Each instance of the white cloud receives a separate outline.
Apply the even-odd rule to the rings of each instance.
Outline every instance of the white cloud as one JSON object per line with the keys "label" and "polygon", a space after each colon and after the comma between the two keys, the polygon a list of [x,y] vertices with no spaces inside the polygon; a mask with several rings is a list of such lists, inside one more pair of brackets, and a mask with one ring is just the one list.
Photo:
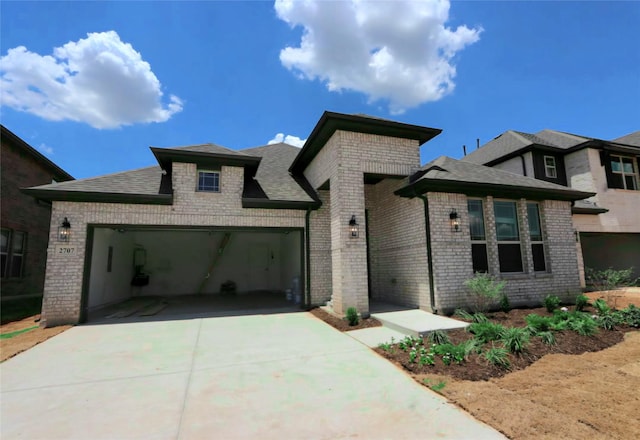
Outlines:
{"label": "white cloud", "polygon": [[268,143],[268,145],[279,143],[284,143],[301,148],[306,141],[306,139],[302,139],[296,136],[288,135],[285,136],[284,133],[277,133]]}
{"label": "white cloud", "polygon": [[450,0],[374,1],[352,0],[347,1],[291,0],[275,0],[275,9],[278,16],[292,27],[302,26],[304,30],[299,47],[286,47],[280,53],[281,63],[300,77],[325,82],[329,91],[353,90],[367,94],[370,102],[388,100],[391,113],[399,113],[425,102],[436,101],[453,91],[456,72],[453,57],[464,47],[477,41],[482,30],[459,26],[454,30],[445,26],[449,16]]}
{"label": "white cloud", "polygon": [[37,148],[41,151],[49,155],[53,155],[54,151],[52,147],[46,145],[46,144],[43,143]]}
{"label": "white cloud", "polygon": [[166,122],[172,115],[182,110],[183,102],[176,96],[170,94],[168,102],[163,102],[160,82],[152,71],[150,66],[130,44],[123,42],[115,31],[99,33],[89,33],[86,38],[54,48],[53,55],[41,55],[28,51],[23,45],[9,50],[6,56],[0,57],[0,72],[1,104],[22,111],[53,121],[70,120],[86,123],[95,128],[114,128],[137,123]]}

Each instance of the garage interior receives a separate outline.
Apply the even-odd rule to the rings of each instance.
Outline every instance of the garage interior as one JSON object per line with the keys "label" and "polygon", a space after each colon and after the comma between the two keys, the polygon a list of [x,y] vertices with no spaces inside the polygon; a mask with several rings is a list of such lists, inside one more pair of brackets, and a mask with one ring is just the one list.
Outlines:
{"label": "garage interior", "polygon": [[580,232],[580,239],[583,255],[584,264],[585,268],[591,268],[597,270],[605,270],[610,267],[616,270],[627,269],[633,266],[632,279],[640,277],[640,234],[636,233],[596,233]]}
{"label": "garage interior", "polygon": [[303,262],[302,233],[300,229],[263,228],[257,229],[175,229],[126,227],[94,227],[90,261],[88,261],[89,281],[85,288],[84,317],[89,321],[147,317],[154,318],[182,315],[242,314],[300,310],[303,305]]}

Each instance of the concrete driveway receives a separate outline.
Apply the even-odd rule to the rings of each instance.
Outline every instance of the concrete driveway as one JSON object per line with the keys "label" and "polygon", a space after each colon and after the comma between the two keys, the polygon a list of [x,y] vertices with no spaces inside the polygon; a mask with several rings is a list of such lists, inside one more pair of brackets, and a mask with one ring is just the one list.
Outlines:
{"label": "concrete driveway", "polygon": [[286,439],[388,438],[393,439],[453,438],[458,439],[503,438],[498,432],[474,419],[426,388],[419,385],[397,368],[354,339],[333,329],[309,314],[301,313],[189,319],[75,327],[1,364],[1,439],[231,439],[235,438]]}

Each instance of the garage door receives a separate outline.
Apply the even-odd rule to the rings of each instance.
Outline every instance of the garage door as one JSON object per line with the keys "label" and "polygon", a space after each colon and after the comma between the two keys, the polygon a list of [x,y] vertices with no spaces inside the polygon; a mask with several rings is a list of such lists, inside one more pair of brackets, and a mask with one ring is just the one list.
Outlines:
{"label": "garage door", "polygon": [[255,298],[262,305],[269,303],[264,301],[269,295],[280,299],[285,298],[288,290],[293,290],[287,300],[301,304],[302,269],[303,265],[302,233],[301,229],[222,229],[218,228],[180,229],[163,229],[151,227],[94,227],[91,256],[87,263],[89,276],[84,299],[85,312],[90,313],[95,310],[134,298],[215,298],[220,296],[238,298],[238,305],[250,306],[246,299]]}

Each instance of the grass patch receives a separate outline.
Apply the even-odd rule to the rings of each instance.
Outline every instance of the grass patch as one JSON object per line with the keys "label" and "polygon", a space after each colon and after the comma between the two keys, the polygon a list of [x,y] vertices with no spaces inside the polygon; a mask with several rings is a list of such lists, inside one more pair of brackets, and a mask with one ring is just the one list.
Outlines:
{"label": "grass patch", "polygon": [[9,339],[18,335],[25,333],[34,329],[38,328],[38,326],[34,326],[32,327],[31,327],[3,334],[0,334],[0,339]]}

